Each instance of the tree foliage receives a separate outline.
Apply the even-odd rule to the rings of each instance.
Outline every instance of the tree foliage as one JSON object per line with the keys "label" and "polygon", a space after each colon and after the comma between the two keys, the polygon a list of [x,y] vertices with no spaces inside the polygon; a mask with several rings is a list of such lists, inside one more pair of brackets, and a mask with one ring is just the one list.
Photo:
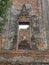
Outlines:
{"label": "tree foliage", "polygon": [[[6,20],[7,22],[6,15],[7,13],[9,8],[11,7],[12,2],[9,0],[0,0],[0,33],[2,33],[3,29],[3,25],[4,27]],[[2,19],[2,20],[1,21],[1,19]]]}

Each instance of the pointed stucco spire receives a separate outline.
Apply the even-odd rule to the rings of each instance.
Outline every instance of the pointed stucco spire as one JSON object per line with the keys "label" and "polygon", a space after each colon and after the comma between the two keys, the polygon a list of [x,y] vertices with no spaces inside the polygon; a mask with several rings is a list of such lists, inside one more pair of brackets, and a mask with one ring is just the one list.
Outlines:
{"label": "pointed stucco spire", "polygon": [[28,13],[25,3],[22,7],[21,14],[27,15]]}
{"label": "pointed stucco spire", "polygon": [[22,8],[22,12],[26,12],[26,5],[24,4]]}

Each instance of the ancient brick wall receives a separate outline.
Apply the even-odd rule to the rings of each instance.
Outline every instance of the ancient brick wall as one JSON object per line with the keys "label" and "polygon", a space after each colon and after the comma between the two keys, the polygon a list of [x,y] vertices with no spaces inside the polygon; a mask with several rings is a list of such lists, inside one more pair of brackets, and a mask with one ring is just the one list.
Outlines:
{"label": "ancient brick wall", "polygon": [[[18,63],[22,63],[22,64],[28,62],[29,63],[29,62],[43,62],[46,63],[49,62],[49,52],[45,50],[45,51],[42,52],[42,51],[37,51],[37,50],[35,51],[35,50],[32,50],[30,51],[30,50],[29,51],[21,51],[19,50],[18,52],[17,50],[10,50],[10,51],[7,51],[7,50],[2,50],[0,51],[0,65],[12,65],[13,64],[16,65],[15,63],[18,62]],[[35,12],[35,14],[39,14],[40,13],[40,6],[39,3],[37,2],[38,0],[13,0],[13,4],[16,5],[16,8],[17,10],[21,10],[23,4],[28,4],[27,6],[29,7],[31,5],[32,11],[29,13],[33,15],[34,13],[33,12]],[[1,39],[0,39],[0,44],[1,44]],[[0,49],[2,45],[0,45]],[[26,64],[23,64],[26,65]],[[38,64],[35,64],[38,65]],[[39,64],[42,65],[42,64]],[[24,62],[22,63],[22,62]],[[18,64],[19,65],[19,64]],[[31,64],[32,65],[32,64]],[[44,64],[45,65],[45,64]]]}
{"label": "ancient brick wall", "polygon": [[[12,0],[14,5],[15,5],[17,10],[21,10],[24,3],[25,5],[26,3],[27,8],[30,7],[31,7],[31,10],[30,15],[37,14],[39,14],[40,10],[40,6],[38,2],[37,1],[39,0]],[[0,37],[0,44],[1,42],[0,47],[1,45],[0,50],[2,47],[2,42]],[[11,25],[11,27],[12,27],[12,26]]]}
{"label": "ancient brick wall", "polygon": [[17,9],[21,9],[21,8],[23,4],[27,4],[32,7],[32,11],[31,14],[33,14],[33,11],[39,14],[40,10],[40,3],[39,5],[38,0],[13,0],[13,2],[16,6]]}

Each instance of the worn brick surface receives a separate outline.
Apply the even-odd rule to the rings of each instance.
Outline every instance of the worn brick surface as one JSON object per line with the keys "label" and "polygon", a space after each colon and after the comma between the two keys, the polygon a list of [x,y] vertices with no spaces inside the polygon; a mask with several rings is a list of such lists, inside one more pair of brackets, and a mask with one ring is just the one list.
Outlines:
{"label": "worn brick surface", "polygon": [[30,4],[32,7],[32,12],[33,10],[36,11],[39,15],[40,9],[40,4],[36,1],[38,0],[13,0],[13,2],[16,6],[17,9],[21,9],[22,5],[25,4]]}
{"label": "worn brick surface", "polygon": [[[0,62],[1,62],[2,59],[2,63],[0,63],[0,65],[5,65],[6,63],[4,64],[3,61],[5,60],[5,61],[9,61],[9,63],[7,63],[7,65],[12,65],[12,64],[15,64],[15,62],[14,61],[16,61],[17,59],[20,61],[21,58],[21,62],[19,62],[23,64],[26,65],[24,62],[24,60],[27,60],[28,59],[28,61],[32,62],[35,61],[35,62],[49,62],[49,52],[48,51],[44,51],[42,52],[42,51],[31,51],[29,52],[27,51],[27,52],[24,52],[24,51],[18,51],[16,50],[16,51],[14,51],[12,50],[12,51],[3,51],[2,50],[0,51]],[[30,4],[32,6],[32,11],[34,10],[34,11],[36,11],[37,14],[39,14],[40,13],[40,6],[39,3],[36,2],[36,0],[13,0],[13,2],[16,5],[16,9],[20,10],[22,7],[23,4]],[[2,46],[2,44],[1,44],[2,41],[1,41],[1,38],[0,38],[0,50]],[[32,12],[30,13],[33,14]],[[14,59],[14,61],[12,59]],[[30,59],[27,58],[30,58]],[[30,59],[32,59],[30,60]],[[22,62],[23,61],[23,63]],[[14,62],[12,63],[12,62]],[[33,59],[33,60],[32,60]],[[11,61],[11,62],[10,61]],[[28,65],[28,64],[27,65]]]}

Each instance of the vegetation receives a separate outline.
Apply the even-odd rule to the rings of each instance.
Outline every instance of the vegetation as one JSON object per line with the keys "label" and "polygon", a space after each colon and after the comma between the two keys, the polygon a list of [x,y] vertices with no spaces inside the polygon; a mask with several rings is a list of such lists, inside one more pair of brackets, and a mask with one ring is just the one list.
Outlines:
{"label": "vegetation", "polygon": [[4,26],[7,21],[6,14],[7,16],[7,12],[11,6],[12,2],[9,0],[0,0],[0,33],[2,33],[3,29]]}

